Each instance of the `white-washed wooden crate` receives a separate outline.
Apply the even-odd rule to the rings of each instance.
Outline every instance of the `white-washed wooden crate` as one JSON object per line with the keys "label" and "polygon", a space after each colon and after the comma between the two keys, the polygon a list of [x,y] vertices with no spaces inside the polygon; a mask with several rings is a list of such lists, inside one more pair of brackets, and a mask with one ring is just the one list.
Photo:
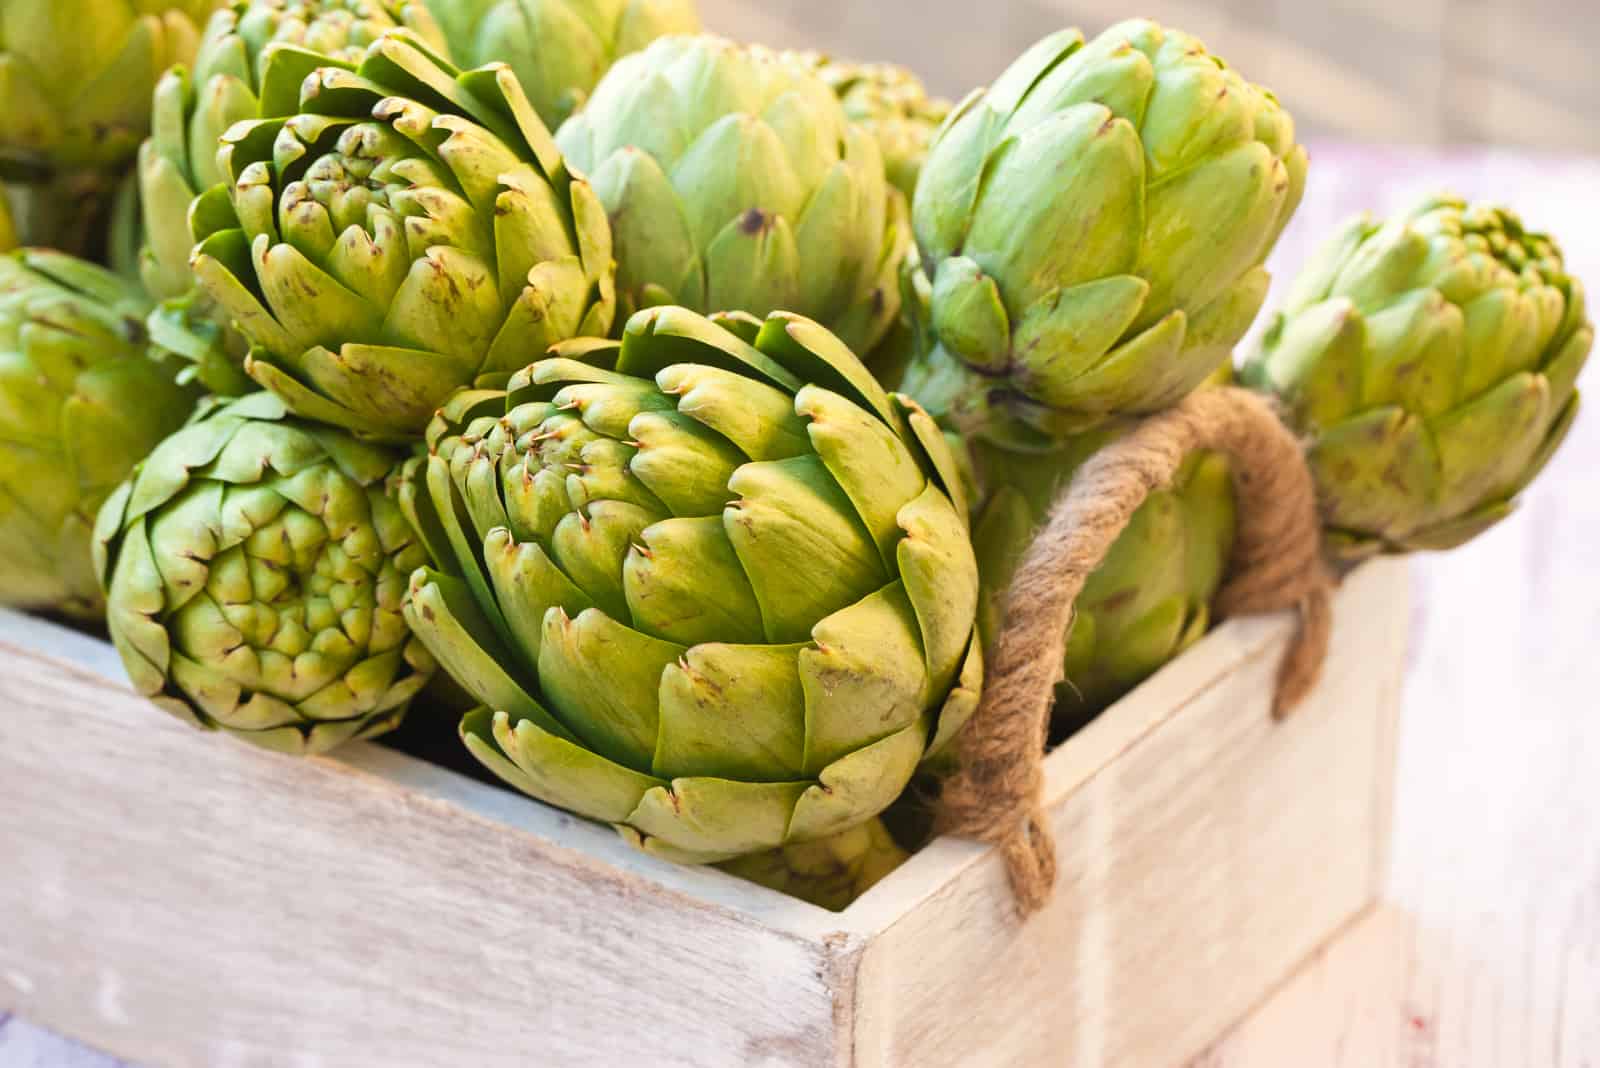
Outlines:
{"label": "white-washed wooden crate", "polygon": [[1045,797],[1061,860],[1057,894],[1044,912],[1019,924],[998,855],[975,842],[940,838],[842,913],[831,913],[709,869],[678,868],[634,852],[607,829],[371,743],[303,762],[276,756],[170,721],[130,693],[108,645],[19,615],[0,615],[0,1007],[144,1065],[497,1065],[1178,1066],[1188,1062],[1374,898],[1386,863],[1398,694],[1408,619],[1404,564],[1380,560],[1354,572],[1339,591],[1330,654],[1320,689],[1283,724],[1268,715],[1274,672],[1293,625],[1289,615],[1228,622],[1048,757]]}

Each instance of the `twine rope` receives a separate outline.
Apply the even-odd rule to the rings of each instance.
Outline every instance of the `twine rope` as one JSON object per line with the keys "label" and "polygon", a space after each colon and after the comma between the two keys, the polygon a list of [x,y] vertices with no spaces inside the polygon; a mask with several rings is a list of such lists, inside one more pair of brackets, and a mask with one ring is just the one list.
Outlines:
{"label": "twine rope", "polygon": [[1331,623],[1332,575],[1322,558],[1314,483],[1298,443],[1266,399],[1245,389],[1228,387],[1197,391],[1174,408],[1152,416],[1082,465],[1056,502],[1020,564],[1006,596],[1004,626],[993,648],[981,703],[959,741],[960,769],[942,787],[939,822],[944,830],[999,845],[1021,914],[1026,917],[1049,901],[1056,875],[1055,843],[1042,813],[1042,769],[1054,689],[1063,676],[1064,646],[1076,596],[1151,491],[1170,484],[1187,456],[1198,449],[1222,452],[1230,462],[1239,521],[1227,579],[1214,604],[1221,617],[1297,609],[1300,623],[1279,668],[1273,716],[1284,718],[1315,685],[1325,659]]}

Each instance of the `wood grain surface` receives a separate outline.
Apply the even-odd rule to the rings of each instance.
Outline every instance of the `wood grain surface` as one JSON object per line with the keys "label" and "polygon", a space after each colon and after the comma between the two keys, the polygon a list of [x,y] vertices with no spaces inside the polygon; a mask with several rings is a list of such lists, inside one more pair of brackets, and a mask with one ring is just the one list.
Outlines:
{"label": "wood grain surface", "polygon": [[[1396,828],[1386,902],[1329,945],[1228,1037],[1195,1062],[1194,1068],[1588,1068],[1600,1065],[1600,621],[1600,417],[1590,412],[1512,520],[1459,551],[1414,562],[1417,603],[1401,736]],[[1317,145],[1306,204],[1274,258],[1280,282],[1292,273],[1318,234],[1354,208],[1393,209],[1439,185],[1515,203],[1531,224],[1558,232],[1573,272],[1600,289],[1600,161],[1476,151],[1448,153]],[[16,1019],[0,1020],[0,1065],[103,1068],[113,1062]],[[1589,390],[1600,386],[1599,361],[1584,376]]]}

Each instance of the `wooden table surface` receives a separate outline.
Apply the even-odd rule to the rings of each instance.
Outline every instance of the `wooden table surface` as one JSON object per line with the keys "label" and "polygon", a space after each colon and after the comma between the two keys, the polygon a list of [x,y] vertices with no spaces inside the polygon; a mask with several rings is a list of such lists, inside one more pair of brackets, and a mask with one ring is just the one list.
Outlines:
{"label": "wooden table surface", "polygon": [[[1588,413],[1515,517],[1461,550],[1414,561],[1418,594],[1402,731],[1393,864],[1385,904],[1351,926],[1191,1068],[1600,1068],[1600,413]],[[1472,150],[1451,153],[1320,144],[1315,149],[1306,203],[1273,258],[1281,285],[1320,235],[1353,209],[1394,210],[1438,186],[1516,204],[1530,225],[1558,232],[1574,274],[1589,281],[1600,305],[1600,161]],[[0,1068],[107,1068],[116,1062],[14,1018],[0,1017]],[[1583,378],[1600,399],[1599,357]]]}

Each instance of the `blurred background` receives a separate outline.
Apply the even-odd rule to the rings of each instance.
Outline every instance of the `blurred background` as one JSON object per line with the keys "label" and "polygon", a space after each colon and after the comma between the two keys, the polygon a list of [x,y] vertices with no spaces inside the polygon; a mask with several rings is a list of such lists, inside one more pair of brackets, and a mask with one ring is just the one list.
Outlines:
{"label": "blurred background", "polygon": [[843,58],[892,60],[914,68],[936,92],[955,98],[991,80],[1023,48],[1048,32],[1074,24],[1091,35],[1135,11],[1194,33],[1249,78],[1278,92],[1300,125],[1302,135],[1438,145],[1480,143],[1600,153],[1600,63],[1595,60],[1595,31],[1600,28],[1600,0],[1146,0],[1138,5],[1095,0],[699,0],[707,27],[733,37],[821,49]]}

